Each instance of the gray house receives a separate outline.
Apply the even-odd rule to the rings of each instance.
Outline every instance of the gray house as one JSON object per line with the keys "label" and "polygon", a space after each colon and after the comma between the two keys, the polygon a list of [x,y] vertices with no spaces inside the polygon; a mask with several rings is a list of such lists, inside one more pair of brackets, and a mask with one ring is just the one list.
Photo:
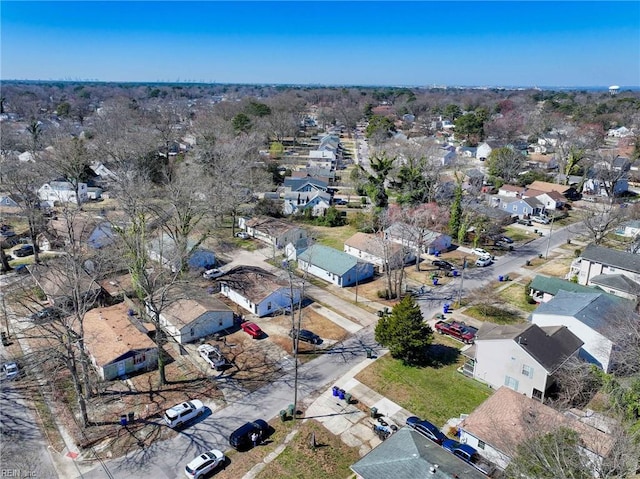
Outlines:
{"label": "gray house", "polygon": [[160,324],[165,331],[180,344],[192,342],[204,337],[217,333],[233,326],[234,322],[234,315],[232,310],[220,300],[212,296],[201,296],[203,297],[181,299],[173,303],[160,314]]}
{"label": "gray house", "polygon": [[508,202],[504,202],[501,206],[504,211],[514,216],[516,215],[522,218],[526,218],[532,216],[541,215],[544,213],[545,209],[543,204],[535,198],[523,198]]}
{"label": "gray house", "polygon": [[321,245],[315,244],[298,256],[298,267],[303,270],[319,278],[341,287],[345,287],[353,285],[373,277],[374,273],[374,264],[360,260],[351,255],[335,249]]}

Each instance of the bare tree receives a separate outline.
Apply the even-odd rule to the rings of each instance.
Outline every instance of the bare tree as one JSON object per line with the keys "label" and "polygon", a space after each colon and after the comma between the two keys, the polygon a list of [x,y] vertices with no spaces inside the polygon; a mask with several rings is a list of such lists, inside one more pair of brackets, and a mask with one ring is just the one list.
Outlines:
{"label": "bare tree", "polygon": [[628,219],[628,211],[624,208],[620,208],[620,205],[615,204],[611,198],[602,198],[602,200],[591,204],[583,211],[578,215],[587,234],[590,240],[597,244],[602,243],[606,236],[621,224]]}
{"label": "bare tree", "polygon": [[598,190],[600,186],[605,189],[606,197],[612,198],[619,194],[618,187],[620,183],[628,179],[628,172],[631,166],[629,162],[624,159],[619,157],[616,152],[609,150],[608,151],[598,150],[597,154],[592,166],[592,171],[594,174],[593,182],[597,183]]}

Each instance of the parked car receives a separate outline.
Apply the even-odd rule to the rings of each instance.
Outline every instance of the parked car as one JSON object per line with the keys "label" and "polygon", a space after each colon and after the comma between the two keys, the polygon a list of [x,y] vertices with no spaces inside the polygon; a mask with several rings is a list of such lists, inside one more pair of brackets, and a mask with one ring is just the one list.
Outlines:
{"label": "parked car", "polygon": [[2,369],[3,374],[6,379],[13,379],[19,376],[20,372],[18,365],[14,362],[10,362],[3,364]]}
{"label": "parked car", "polygon": [[184,471],[188,479],[198,479],[212,471],[225,462],[226,458],[223,452],[216,449],[212,449],[200,455],[187,464]]}
{"label": "parked car", "polygon": [[56,307],[46,307],[41,310],[31,314],[30,319],[36,323],[36,324],[41,323],[47,322],[47,321],[60,318],[63,314],[62,310]]}
{"label": "parked car", "polygon": [[448,335],[467,344],[472,344],[474,341],[477,333],[477,329],[468,325],[461,321],[457,321],[439,321],[435,324],[435,328],[438,333]]}
{"label": "parked car", "polygon": [[442,444],[443,447],[484,474],[489,476],[495,472],[496,467],[490,462],[477,453],[476,449],[466,444],[462,444],[455,440],[447,439]]}
{"label": "parked car", "polygon": [[172,428],[179,428],[193,419],[202,415],[206,409],[200,400],[191,400],[174,406],[164,412],[164,420],[167,425]]}
{"label": "parked car", "polygon": [[269,432],[269,426],[265,421],[261,419],[254,420],[256,421],[246,423],[231,433],[229,437],[229,444],[237,450],[242,450],[247,448],[252,445],[251,436],[255,431],[260,437],[261,441],[265,439]]}
{"label": "parked car", "polygon": [[226,359],[218,347],[208,344],[201,344],[197,349],[201,357],[214,369],[218,371],[225,369],[228,363]]}
{"label": "parked car", "polygon": [[437,267],[438,269],[450,271],[454,269],[454,265],[453,265],[447,261],[441,260],[434,260],[433,262],[432,260],[432,265]]}
{"label": "parked car", "polygon": [[489,256],[483,256],[485,257],[481,257],[476,260],[475,265],[478,267],[484,267],[490,265],[493,261],[491,257]]}
{"label": "parked car", "polygon": [[[298,339],[301,341],[307,342],[315,345],[321,343],[321,338],[316,334],[311,331],[304,329],[299,329]],[[288,335],[292,338],[295,337],[296,329],[291,329]]]}
{"label": "parked car", "polygon": [[498,238],[498,240],[508,244],[510,244],[514,243],[513,239],[509,238],[511,237],[505,236],[503,235]]}
{"label": "parked car", "polygon": [[545,224],[549,224],[550,223],[550,219],[544,216],[533,216],[532,215],[531,220],[537,223]]}
{"label": "parked car", "polygon": [[222,270],[216,268],[212,268],[207,270],[203,272],[203,278],[208,279],[214,279],[221,276],[225,274]]}
{"label": "parked car", "polygon": [[243,330],[244,331],[254,338],[258,338],[262,336],[263,332],[260,327],[256,324],[252,322],[243,322],[240,326]]}
{"label": "parked car", "polygon": [[406,425],[413,429],[425,437],[437,443],[437,444],[441,444],[447,439],[446,435],[439,430],[436,426],[426,420],[422,420],[416,416],[412,416],[406,419]]}
{"label": "parked car", "polygon": [[531,220],[527,219],[517,219],[515,223],[527,226],[532,226],[532,224]]}
{"label": "parked car", "polygon": [[248,233],[244,231],[239,231],[241,232],[237,232],[235,236],[242,239],[248,239],[251,237]]}
{"label": "parked car", "polygon": [[481,248],[473,248],[472,251],[473,254],[478,256],[481,257],[490,257],[491,255],[490,253],[485,250]]}
{"label": "parked car", "polygon": [[13,253],[16,257],[24,257],[29,256],[34,254],[34,249],[33,245],[27,244],[28,245],[23,245],[20,247],[14,250]]}
{"label": "parked car", "polygon": [[334,205],[339,205],[344,206],[348,205],[348,201],[344,199],[339,198],[335,198],[337,199],[334,199]]}

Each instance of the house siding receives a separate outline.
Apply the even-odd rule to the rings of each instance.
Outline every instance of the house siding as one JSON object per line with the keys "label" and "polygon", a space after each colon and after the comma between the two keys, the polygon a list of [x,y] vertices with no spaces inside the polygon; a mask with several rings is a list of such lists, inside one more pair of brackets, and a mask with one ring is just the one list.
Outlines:
{"label": "house siding", "polygon": [[150,348],[148,349],[131,351],[129,355],[123,358],[119,358],[102,366],[98,365],[93,357],[90,354],[91,360],[99,375],[104,380],[113,380],[120,377],[120,364],[124,361],[124,374],[128,375],[140,371],[151,369],[157,366],[158,353],[157,348]]}
{"label": "house siding", "polygon": [[300,269],[321,279],[341,287],[347,287],[370,278],[374,275],[374,265],[370,263],[359,263],[342,275],[335,274],[325,270],[315,265],[309,263],[300,259],[298,264]]}
{"label": "house siding", "polygon": [[[228,284],[223,284],[221,288],[221,294],[227,297],[236,304],[256,316],[261,317],[271,314],[279,309],[287,308],[291,306],[291,292],[289,288],[280,288],[269,295],[258,303],[254,303],[250,300],[238,292],[230,288]],[[300,302],[301,293],[298,288],[294,288],[294,306]]]}
{"label": "house siding", "polygon": [[187,325],[183,326],[179,329],[174,327],[165,326],[165,329],[172,334],[178,343],[184,344],[198,340],[200,338],[217,333],[233,326],[234,322],[233,312],[230,310],[226,311],[210,311],[202,315]]}
{"label": "house siding", "polygon": [[487,459],[500,468],[504,470],[512,459],[509,456],[494,448],[489,444],[485,443],[484,448],[479,448],[479,439],[462,428],[460,430],[460,442],[467,444],[477,450],[479,454]]}
{"label": "house siding", "polygon": [[582,258],[580,261],[580,268],[578,274],[578,283],[584,285],[589,285],[592,277],[602,274],[620,274],[640,284],[640,274],[623,269],[605,265]]}

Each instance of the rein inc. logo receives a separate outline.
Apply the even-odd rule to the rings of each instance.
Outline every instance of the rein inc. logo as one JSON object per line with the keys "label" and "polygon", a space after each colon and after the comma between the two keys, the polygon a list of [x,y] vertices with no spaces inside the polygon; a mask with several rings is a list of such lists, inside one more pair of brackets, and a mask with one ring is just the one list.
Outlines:
{"label": "rein inc. logo", "polygon": [[0,477],[24,478],[33,478],[37,477],[37,473],[34,471],[25,470],[17,469],[0,469]]}

